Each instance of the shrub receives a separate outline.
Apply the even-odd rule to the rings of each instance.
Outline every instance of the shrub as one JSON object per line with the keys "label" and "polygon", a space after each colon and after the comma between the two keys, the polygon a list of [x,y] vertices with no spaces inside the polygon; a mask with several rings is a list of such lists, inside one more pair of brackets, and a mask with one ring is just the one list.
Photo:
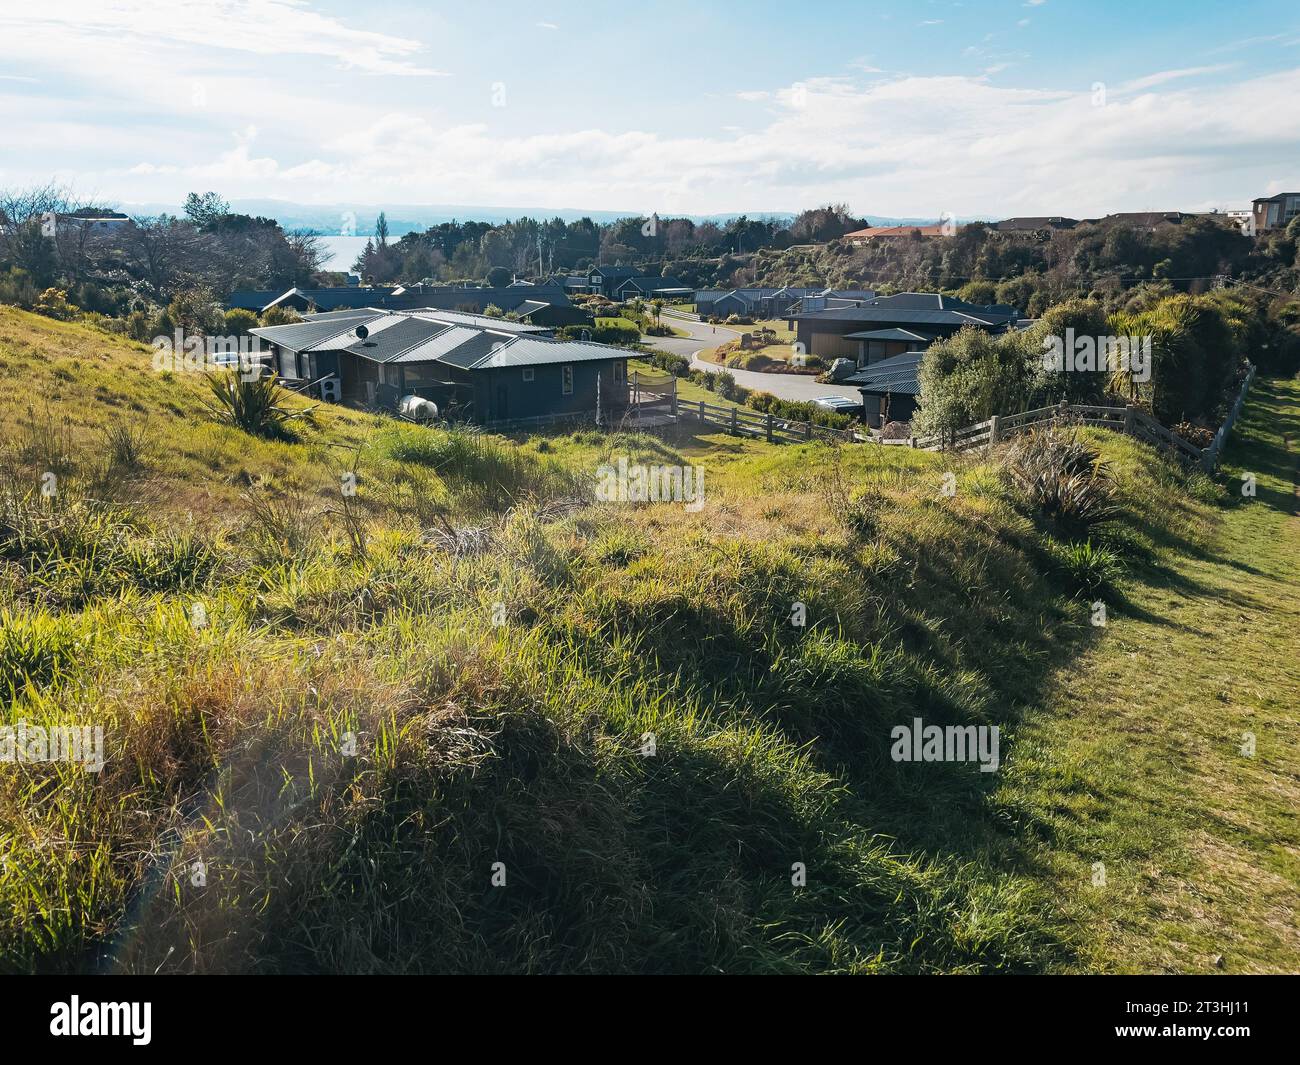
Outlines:
{"label": "shrub", "polygon": [[714,391],[725,398],[730,399],[739,398],[739,388],[733,375],[725,371],[713,375],[715,380]]}
{"label": "shrub", "polygon": [[1214,438],[1214,431],[1205,427],[1196,425],[1190,422],[1183,421],[1173,427],[1172,431],[1178,436],[1199,449],[1203,449],[1210,446]]}
{"label": "shrub", "polygon": [[277,305],[266,310],[261,317],[262,326],[274,326],[301,322],[302,318],[293,308]]}
{"label": "shrub", "polygon": [[225,312],[224,317],[225,330],[228,335],[247,335],[251,329],[257,327],[258,323],[257,316],[251,311],[244,309],[237,308]]}
{"label": "shrub", "polygon": [[66,291],[54,288],[47,288],[42,292],[33,309],[39,314],[58,320],[66,321],[76,317],[77,309],[68,301]]}
{"label": "shrub", "polygon": [[1093,597],[1112,592],[1115,583],[1123,574],[1123,565],[1118,555],[1109,548],[1092,544],[1091,540],[1072,543],[1056,550],[1055,555],[1056,562],[1078,595]]}
{"label": "shrub", "polygon": [[765,392],[753,392],[748,395],[746,402],[748,406],[763,413],[769,413],[782,420],[805,422],[837,429],[847,428],[856,421],[852,416],[835,412],[822,407],[810,401],[795,401],[785,400]]}
{"label": "shrub", "polygon": [[29,684],[40,689],[52,684],[75,663],[78,656],[78,642],[65,621],[44,614],[14,615],[6,611],[0,612],[0,697],[10,701]]}
{"label": "shrub", "polygon": [[135,471],[143,465],[151,442],[146,425],[142,422],[130,422],[120,419],[115,419],[102,430],[109,471]]}
{"label": "shrub", "polygon": [[557,461],[540,459],[496,438],[473,429],[456,427],[441,432],[397,430],[385,435],[382,446],[388,458],[431,468],[443,480],[480,508],[501,511],[527,499],[537,500],[578,495],[582,490],[580,479]]}
{"label": "shrub", "polygon": [[648,362],[653,366],[671,373],[677,377],[686,377],[690,371],[690,359],[664,351],[656,351],[648,357]]}
{"label": "shrub", "polygon": [[1049,429],[1045,431],[1031,431],[1018,437],[1008,452],[1005,469],[1013,486],[1029,506],[1046,516],[1070,524],[1087,527],[1105,520],[1114,514],[1114,483],[1107,467],[1096,450],[1080,440],[1072,430]]}
{"label": "shrub", "polygon": [[17,267],[10,267],[6,273],[0,274],[0,303],[15,305],[24,309],[31,309],[37,301],[38,295],[36,286],[27,272]]}
{"label": "shrub", "polygon": [[233,372],[220,375],[211,375],[208,381],[217,403],[208,405],[209,411],[219,420],[251,434],[273,439],[296,439],[292,423],[299,421],[310,422],[314,417],[315,406],[295,409],[286,405],[289,393],[271,377],[248,378]]}

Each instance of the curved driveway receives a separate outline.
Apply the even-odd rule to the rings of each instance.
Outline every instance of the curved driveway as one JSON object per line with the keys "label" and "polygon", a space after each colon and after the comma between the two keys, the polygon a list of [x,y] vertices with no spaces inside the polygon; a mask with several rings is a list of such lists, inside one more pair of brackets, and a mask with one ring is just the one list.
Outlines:
{"label": "curved driveway", "polygon": [[[861,402],[861,393],[851,386],[818,383],[812,375],[769,373],[726,368],[739,385],[747,389],[766,392],[786,400],[807,401],[830,395],[837,395]],[[716,346],[740,334],[741,330],[721,325],[714,326],[689,319],[683,319],[666,313],[662,316],[665,322],[688,333],[689,337],[642,337],[643,342],[653,347],[691,359],[692,368],[714,373],[722,372],[724,368],[698,358],[698,352]]]}

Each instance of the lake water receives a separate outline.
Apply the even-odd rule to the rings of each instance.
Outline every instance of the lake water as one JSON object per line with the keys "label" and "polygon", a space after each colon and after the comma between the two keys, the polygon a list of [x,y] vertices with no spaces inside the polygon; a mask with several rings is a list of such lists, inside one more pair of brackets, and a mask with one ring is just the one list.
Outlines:
{"label": "lake water", "polygon": [[357,256],[363,251],[369,237],[363,236],[351,236],[323,235],[318,239],[330,257],[322,263],[322,268],[335,271],[350,271]]}

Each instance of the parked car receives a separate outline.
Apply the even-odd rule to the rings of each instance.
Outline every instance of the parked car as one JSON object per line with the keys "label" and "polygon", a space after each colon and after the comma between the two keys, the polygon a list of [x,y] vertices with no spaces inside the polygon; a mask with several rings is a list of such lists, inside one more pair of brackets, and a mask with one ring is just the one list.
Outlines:
{"label": "parked car", "polygon": [[861,411],[862,404],[850,398],[837,395],[817,397],[812,402],[819,406],[837,413],[849,414]]}

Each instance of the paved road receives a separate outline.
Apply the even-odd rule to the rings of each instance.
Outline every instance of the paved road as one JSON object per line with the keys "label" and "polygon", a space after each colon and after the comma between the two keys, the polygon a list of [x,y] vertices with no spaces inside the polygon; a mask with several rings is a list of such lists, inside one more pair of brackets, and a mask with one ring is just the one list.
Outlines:
{"label": "paved road", "polygon": [[[861,393],[851,386],[818,383],[812,375],[765,373],[735,369],[728,369],[738,384],[747,389],[766,392],[787,400],[806,401],[829,395],[840,395],[856,401],[861,401]],[[692,367],[714,373],[721,372],[723,368],[698,358],[697,352],[727,342],[742,331],[721,325],[715,326],[664,314],[664,320],[673,327],[689,333],[689,337],[642,337],[643,341],[651,346],[691,359]]]}

